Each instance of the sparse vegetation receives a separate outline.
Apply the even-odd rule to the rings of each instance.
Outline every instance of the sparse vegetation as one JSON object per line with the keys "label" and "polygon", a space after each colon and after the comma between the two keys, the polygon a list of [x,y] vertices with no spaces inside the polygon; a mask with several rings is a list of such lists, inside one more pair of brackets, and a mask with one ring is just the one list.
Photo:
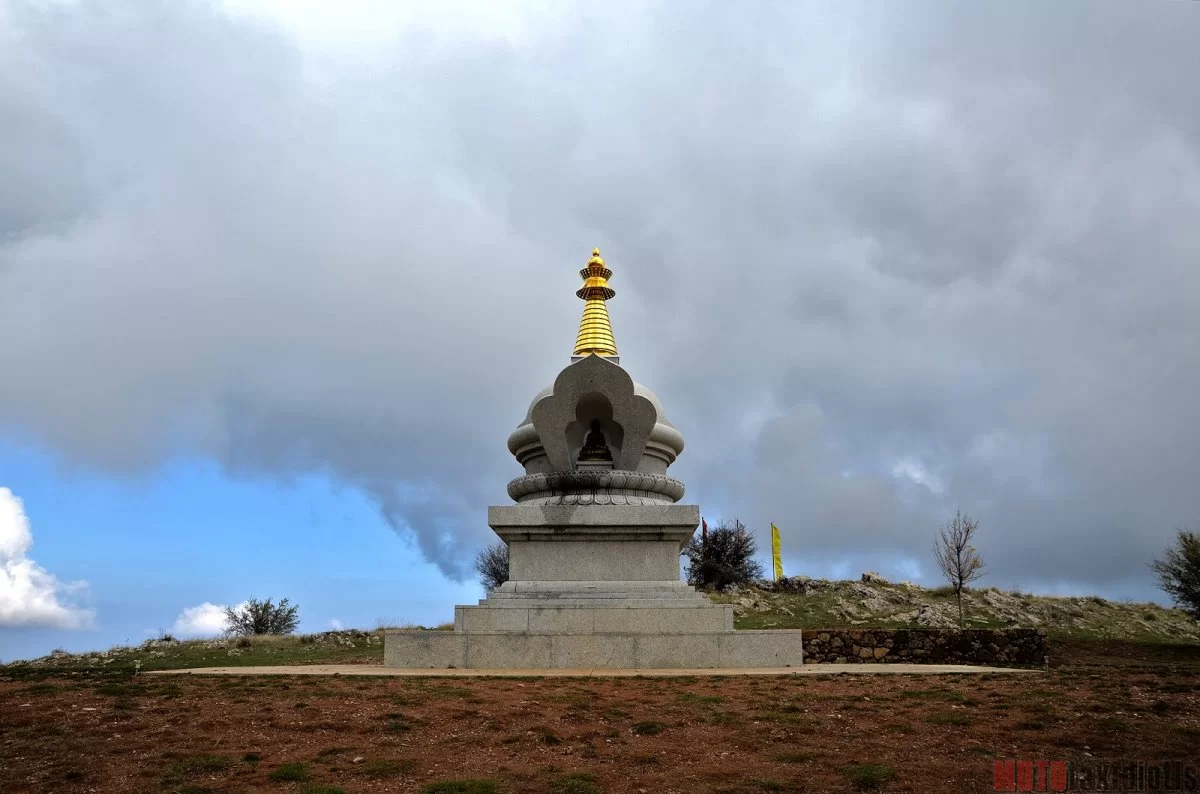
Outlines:
{"label": "sparse vegetation", "polygon": [[1200,621],[1200,535],[1179,529],[1175,545],[1167,549],[1161,559],[1157,559],[1150,565],[1158,577],[1160,588],[1169,595],[1178,606],[1194,618]]}
{"label": "sparse vegetation", "polygon": [[237,607],[226,607],[227,633],[238,636],[271,635],[285,635],[293,633],[298,625],[298,605],[291,605],[286,597],[275,605],[270,598],[263,601],[251,598],[244,604]]}
{"label": "sparse vegetation", "polygon": [[643,721],[635,724],[632,727],[633,732],[639,735],[657,735],[665,730],[669,727],[664,723],[656,721]]}
{"label": "sparse vegetation", "polygon": [[480,550],[475,559],[475,568],[479,575],[481,583],[488,592],[492,591],[509,580],[509,550],[507,544],[502,541],[498,541]]}
{"label": "sparse vegetation", "polygon": [[961,712],[940,712],[929,715],[925,720],[932,725],[940,725],[963,726],[971,724],[970,716]]}
{"label": "sparse vegetation", "polygon": [[270,779],[277,782],[306,782],[309,778],[309,773],[306,764],[298,762],[284,764],[271,773]]}
{"label": "sparse vegetation", "polygon": [[561,744],[561,738],[550,728],[543,725],[539,725],[531,728],[529,732],[538,738],[541,743],[550,746]]}
{"label": "sparse vegetation", "polygon": [[[0,766],[33,791],[108,790],[158,790],[165,794],[229,791],[315,792],[348,791],[518,792],[571,794],[628,789],[630,780],[650,792],[720,789],[727,791],[888,791],[923,782],[929,790],[948,791],[963,781],[962,769],[986,766],[1009,746],[1038,746],[1055,758],[1087,750],[1100,758],[1125,753],[1154,757],[1190,757],[1199,736],[1192,702],[1200,688],[1200,647],[1078,642],[1045,671],[1017,675],[748,677],[477,679],[271,676],[145,678],[118,697],[97,693],[97,683],[70,672],[41,683],[0,678]],[[115,730],[126,736],[161,736],[169,742],[140,753],[110,753]],[[308,781],[278,780],[281,765],[305,762]],[[886,764],[895,775],[849,772],[849,765]],[[546,747],[530,726],[550,727],[561,744]],[[398,718],[413,726],[410,732],[392,735],[382,728]],[[179,700],[160,699],[161,680],[180,688]],[[716,751],[739,748],[736,764]],[[715,727],[708,720],[717,711],[728,718]],[[1080,598],[1087,610],[1114,609],[1102,606]],[[505,759],[488,773],[487,759]],[[463,779],[492,776],[480,785]]]}
{"label": "sparse vegetation", "polygon": [[232,762],[229,758],[218,755],[205,754],[183,758],[171,764],[164,773],[162,781],[165,786],[177,785],[183,782],[188,778],[197,775],[223,772],[229,768]]}
{"label": "sparse vegetation", "polygon": [[877,764],[858,764],[846,768],[845,775],[847,779],[854,788],[861,790],[879,789],[895,778],[894,770],[889,766]]}
{"label": "sparse vegetation", "polygon": [[552,780],[550,784],[550,794],[601,794],[601,789],[597,784],[595,776],[589,773],[581,772],[574,772],[563,775]]}
{"label": "sparse vegetation", "polygon": [[408,719],[403,713],[397,712],[392,712],[385,715],[386,724],[384,730],[388,733],[397,734],[407,732],[411,730],[411,725]]}
{"label": "sparse vegetation", "polygon": [[722,591],[731,585],[745,584],[763,576],[763,567],[754,559],[757,552],[756,540],[736,518],[731,525],[724,522],[708,530],[707,537],[694,535],[683,549],[682,556],[687,558],[686,578],[690,585]]}
{"label": "sparse vegetation", "polygon": [[416,761],[409,759],[372,759],[363,763],[360,769],[361,774],[365,777],[377,779],[396,777],[409,773],[416,767]]}
{"label": "sparse vegetation", "polygon": [[420,790],[422,794],[498,794],[499,787],[496,781],[487,779],[468,779],[464,780],[456,780],[440,781],[426,785]]}
{"label": "sparse vegetation", "polygon": [[[958,626],[957,604],[951,587],[929,589],[908,583],[870,583],[855,581],[834,581],[796,577],[778,582],[763,581],[709,596],[714,601],[733,604],[737,629],[806,628],[949,628]],[[1069,638],[1091,640],[1121,639],[1139,642],[1200,643],[1200,624],[1180,609],[1165,608],[1154,603],[1111,601],[1100,603],[1086,597],[1031,596],[988,587],[965,590],[962,595],[967,628],[1003,628],[1015,626],[1046,629],[1052,643]]]}
{"label": "sparse vegetation", "polygon": [[[137,646],[119,646],[106,650],[75,654],[54,654],[34,660],[13,662],[0,666],[0,676],[15,678],[38,678],[48,675],[69,673],[97,679],[114,688],[104,690],[117,696],[130,692],[130,680],[138,670],[143,671],[218,666],[245,666],[313,663],[382,662],[382,633],[357,630],[344,630],[310,635],[269,635],[235,638],[203,639],[166,643],[153,639]],[[157,693],[169,698],[179,696],[176,682],[164,681]]]}
{"label": "sparse vegetation", "polygon": [[964,628],[964,617],[962,595],[966,585],[984,576],[984,564],[972,542],[979,523],[958,511],[955,517],[942,528],[935,543],[934,550],[936,561],[941,572],[953,589],[959,611],[959,629]]}

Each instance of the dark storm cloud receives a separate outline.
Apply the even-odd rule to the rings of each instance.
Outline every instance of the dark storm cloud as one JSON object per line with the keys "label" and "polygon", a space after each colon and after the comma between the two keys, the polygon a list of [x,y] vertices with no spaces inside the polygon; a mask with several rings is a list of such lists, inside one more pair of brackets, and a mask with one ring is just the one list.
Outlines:
{"label": "dark storm cloud", "polygon": [[[575,271],[598,244],[615,270],[612,316],[626,367],[658,392],[689,444],[675,469],[708,513],[737,514],[757,528],[775,520],[797,560],[927,560],[933,529],[959,504],[982,519],[996,583],[1065,580],[1101,587],[1148,586],[1143,563],[1200,513],[1194,474],[1200,466],[1200,359],[1199,106],[1183,82],[1200,69],[1200,8],[1172,3],[971,3],[582,6],[549,22],[530,11],[528,34],[513,41],[464,30],[411,28],[372,58],[320,57],[272,24],[228,16],[204,4],[48,5],[9,2],[0,13],[0,337],[0,421],[80,464],[135,471],[177,454],[209,454],[236,472],[286,475],[319,467],[372,494],[386,517],[452,576],[487,534],[482,513],[517,471],[502,443],[533,394],[566,361],[577,315]],[[932,489],[894,472],[926,472]]]}

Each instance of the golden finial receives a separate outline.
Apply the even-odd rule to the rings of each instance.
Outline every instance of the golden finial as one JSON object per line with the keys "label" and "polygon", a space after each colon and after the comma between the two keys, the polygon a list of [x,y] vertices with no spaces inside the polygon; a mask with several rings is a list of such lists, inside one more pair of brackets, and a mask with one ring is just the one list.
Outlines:
{"label": "golden finial", "polygon": [[578,356],[593,354],[605,356],[617,356],[617,351],[605,302],[615,296],[615,291],[608,286],[607,279],[613,275],[601,257],[599,249],[595,248],[590,259],[585,267],[579,271],[584,284],[575,294],[585,302],[573,355]]}

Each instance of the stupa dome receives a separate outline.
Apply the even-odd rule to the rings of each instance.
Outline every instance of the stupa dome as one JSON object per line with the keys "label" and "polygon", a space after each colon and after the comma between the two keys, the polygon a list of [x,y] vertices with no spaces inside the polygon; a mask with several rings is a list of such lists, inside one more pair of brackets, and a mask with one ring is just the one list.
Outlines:
{"label": "stupa dome", "polygon": [[[648,388],[641,383],[633,382],[633,393],[645,399],[652,405],[656,415],[653,427],[647,439],[646,448],[636,466],[636,471],[663,475],[684,448],[685,444],[683,436],[666,417],[660,399]],[[546,456],[533,422],[534,407],[542,400],[551,396],[555,390],[552,384],[540,390],[533,398],[523,419],[508,440],[508,448],[529,474],[549,473],[555,470]]]}
{"label": "stupa dome", "polygon": [[621,366],[606,304],[616,294],[607,281],[613,275],[596,248],[586,266],[578,272],[584,284],[575,294],[585,302],[570,366],[561,371],[554,383],[536,393],[521,423],[508,439],[508,447],[529,476],[598,469],[662,476],[684,448],[684,438],[668,420],[658,397],[644,385],[635,382]]}

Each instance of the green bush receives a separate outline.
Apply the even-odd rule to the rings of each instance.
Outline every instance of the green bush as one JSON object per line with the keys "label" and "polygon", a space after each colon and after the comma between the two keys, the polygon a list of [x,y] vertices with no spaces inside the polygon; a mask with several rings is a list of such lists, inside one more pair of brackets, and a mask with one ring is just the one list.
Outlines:
{"label": "green bush", "polygon": [[754,558],[757,551],[756,540],[736,518],[731,526],[724,522],[708,531],[707,538],[693,536],[681,553],[688,559],[686,574],[688,585],[723,590],[730,585],[748,583],[763,576],[763,568]]}
{"label": "green bush", "polygon": [[1169,595],[1177,605],[1193,618],[1200,620],[1200,535],[1179,529],[1175,546],[1166,550],[1162,559],[1157,559],[1150,565],[1159,578],[1160,588]]}
{"label": "green bush", "polygon": [[229,634],[242,636],[259,635],[285,635],[294,632],[298,624],[298,605],[289,605],[289,599],[285,598],[275,605],[270,598],[262,601],[252,598],[239,607],[226,607],[225,612]]}

